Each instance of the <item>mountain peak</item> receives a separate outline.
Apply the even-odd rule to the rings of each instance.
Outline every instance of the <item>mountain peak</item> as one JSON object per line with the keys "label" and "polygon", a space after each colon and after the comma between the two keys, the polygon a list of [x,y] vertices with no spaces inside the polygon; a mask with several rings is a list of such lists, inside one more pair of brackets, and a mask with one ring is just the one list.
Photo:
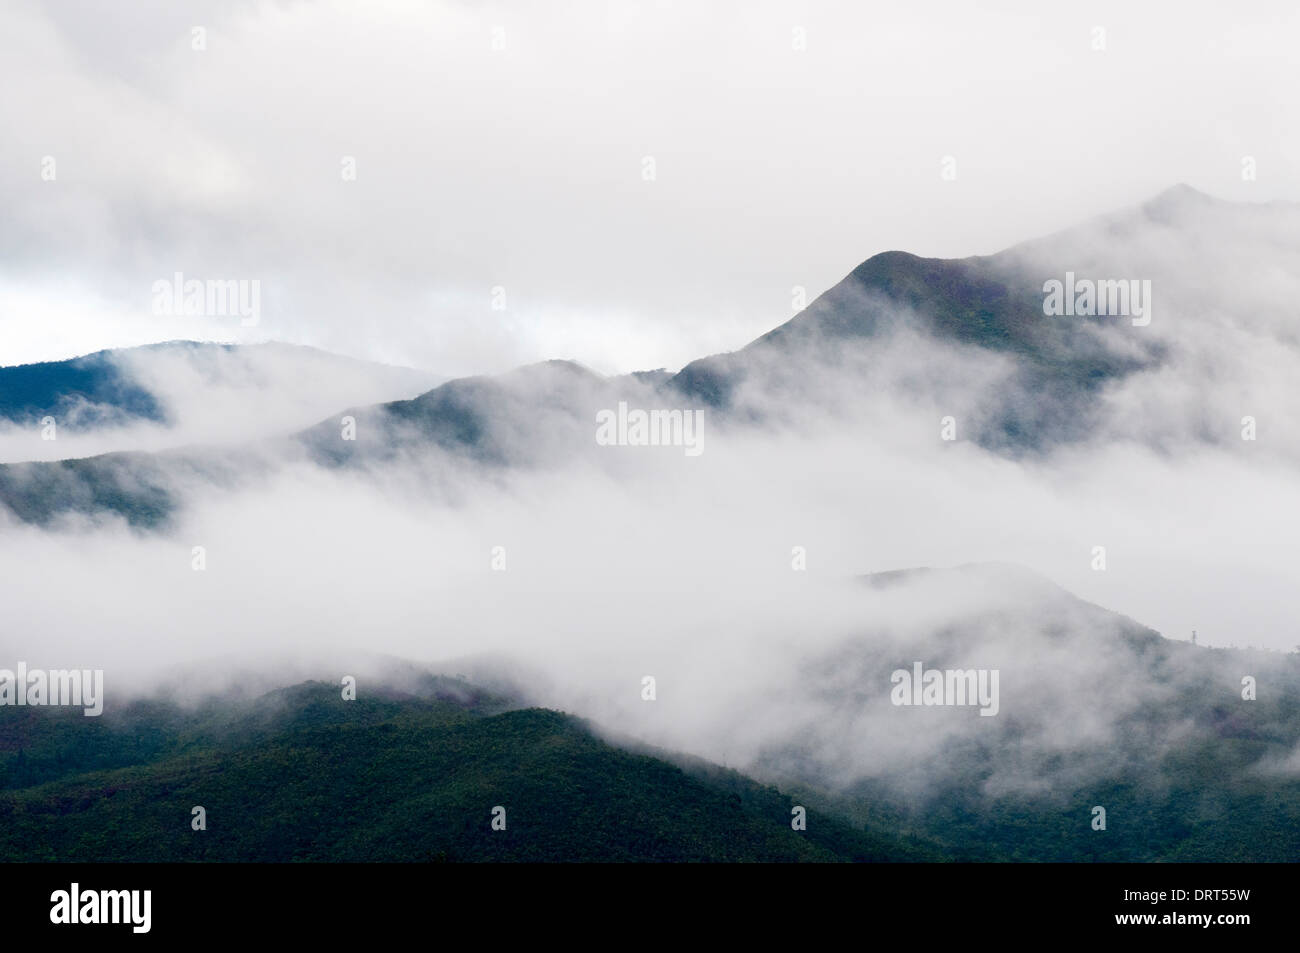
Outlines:
{"label": "mountain peak", "polygon": [[1223,204],[1221,200],[1200,191],[1184,183],[1180,183],[1165,190],[1143,204],[1140,209],[1150,218],[1157,221],[1169,221],[1187,214],[1205,210]]}
{"label": "mountain peak", "polygon": [[1211,196],[1185,183],[1178,183],[1164,190],[1155,197],[1154,201],[1170,198],[1181,200],[1212,200]]}

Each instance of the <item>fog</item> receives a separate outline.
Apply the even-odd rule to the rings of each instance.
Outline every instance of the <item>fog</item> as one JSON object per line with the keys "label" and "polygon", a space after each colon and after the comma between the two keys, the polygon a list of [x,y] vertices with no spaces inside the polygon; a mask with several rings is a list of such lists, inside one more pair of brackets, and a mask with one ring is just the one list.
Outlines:
{"label": "fog", "polygon": [[[1215,4],[1092,3],[1086,15],[1017,1],[981,11],[959,2],[887,7],[832,0],[697,3],[585,0],[543,10],[527,2],[261,2],[106,5],[78,0],[17,0],[0,12],[0,196],[0,365],[169,339],[285,341],[453,376],[496,371],[547,358],[572,358],[607,374],[682,364],[705,353],[735,348],[791,316],[794,287],[814,295],[871,255],[891,248],[944,257],[986,254],[1108,209],[1139,201],[1180,180],[1229,199],[1258,200],[1300,197],[1297,130],[1275,117],[1290,114],[1296,8],[1278,0],[1223,14]],[[263,315],[257,327],[219,316],[172,318],[150,313],[150,283],[179,271],[198,278],[261,280]],[[41,179],[44,156],[57,161],[56,179]],[[341,178],[343,157],[355,158],[355,180]],[[654,180],[644,179],[644,158],[655,159]]]}
{"label": "fog", "polygon": [[[1241,265],[1220,273],[1189,251],[1174,260],[1198,278],[1191,292],[1147,260],[1133,267],[1155,278],[1156,320],[1140,329],[1123,319],[1096,331],[1107,348],[1133,348],[1136,334],[1156,335],[1170,347],[1164,364],[1111,382],[1098,397],[1099,415],[1087,438],[1024,454],[997,453],[968,438],[967,426],[1018,394],[1014,358],[925,336],[907,310],[883,316],[881,335],[858,347],[821,339],[776,355],[756,350],[735,414],[706,409],[700,457],[676,447],[598,446],[594,408],[622,398],[635,407],[671,406],[671,392],[559,365],[510,376],[491,406],[504,460],[479,461],[436,448],[408,424],[375,431],[381,419],[362,414],[358,426],[392,452],[344,467],[320,467],[293,442],[258,442],[255,467],[231,483],[175,471],[176,522],[163,532],[141,532],[113,519],[77,517],[43,529],[7,521],[0,551],[0,604],[7,606],[0,653],[33,666],[107,668],[109,699],[171,683],[196,696],[242,680],[273,684],[362,673],[377,681],[387,656],[490,682],[506,677],[525,700],[590,716],[604,730],[777,778],[799,771],[836,790],[881,775],[915,793],[941,777],[955,747],[992,743],[1012,725],[1024,738],[988,780],[988,792],[1047,790],[1053,783],[1035,759],[1047,752],[1070,754],[1060,776],[1077,779],[1118,757],[1137,709],[1177,699],[1178,685],[1152,683],[1120,637],[1130,623],[1074,600],[1056,586],[1179,640],[1290,651],[1295,645],[1300,510],[1293,505],[1300,446],[1287,424],[1286,376],[1299,369],[1275,285],[1248,316],[1220,322]],[[888,702],[891,670],[912,664],[1001,670],[1000,716],[982,719],[971,709],[898,709]],[[1000,565],[905,578],[881,589],[853,577],[897,568]],[[1232,420],[1244,406],[1260,413],[1260,439],[1242,442]],[[270,418],[301,405],[269,386],[256,392]],[[1065,255],[1087,272],[1095,231],[1084,229]],[[1144,742],[1150,752],[1178,743],[1178,726]],[[1242,673],[1229,665],[1215,684],[1230,698]],[[941,417],[956,417],[958,440],[941,440]],[[656,701],[641,699],[645,675],[656,678]],[[1223,427],[1206,427],[1203,409],[1220,409]],[[193,546],[204,547],[206,569],[193,570]],[[1185,223],[1187,249],[1199,245],[1194,223]],[[1095,568],[1095,545],[1107,548],[1104,572]]]}
{"label": "fog", "polygon": [[[1296,198],[1295,131],[1275,123],[1294,59],[1283,28],[1297,13],[1268,3],[1227,33],[1214,9],[1177,17],[1102,4],[1107,49],[1091,49],[1093,23],[1013,5],[980,18],[956,3],[917,13],[832,4],[579,4],[542,15],[524,4],[141,4],[107,22],[98,5],[17,3],[0,16],[0,97],[0,125],[14,141],[0,152],[0,366],[168,339],[278,343],[240,352],[126,351],[114,359],[161,400],[168,422],[85,427],[75,411],[52,443],[21,424],[0,430],[0,462],[46,461],[137,449],[125,472],[162,483],[178,505],[166,525],[140,528],[108,513],[73,513],[37,527],[0,508],[0,666],[106,669],[107,706],[166,686],[188,701],[226,688],[358,675],[365,693],[406,659],[592,718],[601,730],[779,779],[795,776],[839,792],[881,778],[912,794],[942,782],[953,758],[1017,736],[992,766],[986,791],[1042,791],[1180,742],[1185,723],[1165,719],[1156,737],[1133,733],[1146,706],[1175,705],[1196,676],[1231,699],[1245,673],[1293,686],[1300,583],[1300,333],[1300,214]],[[727,358],[744,371],[730,408],[682,404],[676,390],[618,375],[741,348],[873,254],[893,247],[933,256],[991,255],[971,265],[1028,302],[1030,353],[929,334],[924,317],[870,289],[841,288],[848,317],[872,316],[871,337],[820,331]],[[890,673],[913,664],[1001,671],[999,714],[892,706]],[[1037,290],[1066,274],[1152,283],[1151,324],[1037,315]],[[530,369],[448,400],[445,418],[472,406],[488,422],[470,454],[422,416],[387,415],[364,406],[418,395],[441,379],[559,358],[580,363]],[[262,282],[261,321],[152,314],[151,284],[174,274]],[[598,445],[595,413],[623,400],[633,407],[704,411],[702,449]],[[1186,681],[1151,682],[1127,640],[1143,626],[1205,646],[1259,646],[1260,655],[1179,655],[1170,663]],[[1018,445],[988,439],[1011,410],[1040,410],[1050,427]],[[1071,380],[1084,350],[1136,365],[1103,380]],[[861,574],[944,567],[868,586]],[[1296,771],[1295,756],[1262,759],[1259,771]],[[792,30],[807,26],[808,50],[791,48]],[[43,157],[58,159],[57,178],[40,179]],[[51,470],[22,471],[39,490]],[[1068,382],[1068,400],[1038,385]],[[342,442],[354,410],[359,440]]]}
{"label": "fog", "polygon": [[154,451],[194,444],[239,444],[290,433],[313,424],[342,407],[408,399],[434,386],[441,378],[429,372],[352,360],[302,347],[274,344],[245,346],[237,348],[193,347],[180,344],[110,352],[108,361],[128,381],[152,395],[162,420],[127,418],[116,409],[81,399],[55,417],[54,439],[46,439],[42,416],[24,422],[0,420],[0,463],[77,458],[118,451]]}

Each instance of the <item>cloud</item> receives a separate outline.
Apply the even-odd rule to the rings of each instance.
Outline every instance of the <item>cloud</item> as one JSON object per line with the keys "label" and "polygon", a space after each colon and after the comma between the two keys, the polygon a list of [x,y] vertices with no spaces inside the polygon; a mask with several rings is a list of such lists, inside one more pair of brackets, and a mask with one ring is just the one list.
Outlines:
{"label": "cloud", "polygon": [[[177,343],[108,353],[108,369],[151,396],[158,409],[157,420],[126,416],[118,408],[79,398],[67,406],[50,407],[30,420],[0,421],[0,463],[78,458],[119,451],[155,451],[197,444],[246,444],[295,432],[345,407],[415,397],[441,381],[433,373],[352,360],[307,348],[272,343],[234,348]],[[41,420],[47,415],[55,416],[57,439],[43,440]]]}
{"label": "cloud", "polygon": [[[988,252],[1184,180],[1229,198],[1296,198],[1295,133],[1271,118],[1285,111],[1290,61],[1284,38],[1296,12],[1277,2],[1224,19],[1102,4],[1092,14],[1108,37],[1105,51],[1093,51],[1093,26],[1065,12],[976,11],[954,2],[923,13],[835,2],[696,5],[585,2],[543,11],[525,4],[265,2],[174,7],[154,2],[125,11],[80,3],[10,5],[3,14],[0,119],[15,141],[0,160],[4,207],[1,284],[33,289],[55,320],[33,327],[21,313],[4,317],[5,363],[65,357],[78,351],[176,338],[293,341],[359,357],[459,374],[497,371],[536,360],[571,357],[606,373],[682,364],[703,354],[734,348],[789,317],[796,286],[815,296],[871,254],[895,247],[943,257]],[[262,327],[193,320],[181,331],[148,314],[150,283],[177,270],[205,278],[260,279],[265,296]],[[1258,181],[1241,180],[1242,156],[1257,159]],[[57,181],[39,178],[45,155],[58,161]],[[939,177],[943,157],[956,158],[956,180]],[[345,183],[340,162],[355,157],[357,178]],[[193,28],[207,29],[205,50],[193,49]],[[655,158],[655,181],[642,179],[645,157]],[[805,30],[807,50],[795,49],[795,29]]]}
{"label": "cloud", "polygon": [[[501,419],[507,459],[465,457],[423,441],[417,417],[384,434],[388,452],[358,466],[320,466],[290,444],[261,443],[252,467],[214,453],[161,472],[183,506],[166,532],[144,535],[117,524],[4,525],[0,594],[23,618],[0,639],[0,654],[40,667],[107,667],[111,695],[178,677],[196,691],[227,685],[245,670],[260,683],[309,673],[329,680],[377,669],[376,655],[404,658],[485,679],[509,676],[528,700],[588,715],[609,731],[720,761],[770,778],[795,776],[839,791],[880,779],[914,794],[944,783],[953,753],[1003,745],[985,780],[986,794],[1051,790],[1128,758],[1154,757],[1190,730],[1179,718],[1160,722],[1141,755],[1130,732],[1147,706],[1177,705],[1189,676],[1174,658],[1172,681],[1151,677],[1150,662],[1124,640],[1130,624],[1064,595],[1046,579],[1178,637],[1198,627],[1203,644],[1252,643],[1291,648],[1295,583],[1283,500],[1295,471],[1282,457],[1265,463],[1212,443],[1164,454],[1110,437],[1013,460],[967,441],[942,442],[936,401],[965,407],[1007,384],[979,351],[930,342],[899,324],[899,332],[836,364],[781,366],[787,387],[767,391],[752,377],[751,403],[769,395],[760,424],[728,421],[706,410],[704,454],[690,458],[674,447],[599,447],[593,413],[566,413],[616,395],[648,407],[665,392],[563,366],[522,371],[483,395]],[[984,720],[972,711],[896,709],[888,704],[889,672],[917,660],[939,667],[1000,669],[1000,716]],[[1031,565],[1043,577],[997,568],[911,577],[892,587],[867,588],[852,579],[862,572],[995,561]],[[1108,571],[1091,568],[1095,544],[1108,547]],[[658,700],[641,700],[643,676],[657,678]],[[806,551],[807,572],[793,571],[794,546]],[[204,547],[206,570],[192,570],[193,546]],[[1235,680],[1225,669],[1218,684],[1228,698]],[[1047,757],[1063,759],[1053,775],[1041,773]],[[1204,505],[1227,485],[1232,498]]]}
{"label": "cloud", "polygon": [[[319,440],[335,440],[339,414],[389,383],[318,357],[309,375],[280,348],[204,365],[142,358],[135,370],[162,394],[181,429],[111,435],[147,447],[181,434],[207,444],[257,437],[237,450],[212,446],[117,464],[125,480],[154,480],[183,505],[160,533],[79,517],[42,529],[2,516],[0,600],[16,621],[0,629],[0,654],[40,667],[106,667],[118,698],[186,669],[195,691],[291,660],[281,672],[373,667],[376,653],[448,666],[505,658],[531,698],[593,716],[610,729],[775,776],[790,771],[841,788],[883,777],[911,791],[941,779],[943,759],[1019,731],[1025,754],[992,765],[989,793],[1041,787],[1040,758],[1065,757],[1060,779],[1095,770],[1144,704],[1168,703],[1189,672],[1171,655],[1174,685],[1146,680],[1118,621],[1012,572],[922,576],[891,590],[863,589],[856,573],[1009,561],[1172,636],[1289,650],[1296,633],[1295,394],[1296,210],[1283,205],[1244,213],[1178,191],[1151,207],[1011,250],[992,265],[1031,290],[1066,271],[1152,280],[1157,310],[1149,328],[1118,322],[1076,329],[1069,346],[1145,364],[1057,406],[1015,355],[928,334],[913,310],[868,295],[847,305],[880,311],[879,334],[854,343],[815,334],[791,350],[745,352],[735,417],[705,406],[705,452],[596,445],[594,402],[657,406],[675,392],[570,368],[529,372],[483,390],[496,444],[478,460],[456,454],[456,419],[409,417],[361,414],[361,444],[388,451],[352,467],[276,435],[320,418]],[[1063,15],[976,14],[954,5],[939,17],[825,6],[579,5],[541,15],[528,6],[250,3],[180,15],[156,5],[105,32],[100,8],[16,6],[2,14],[0,60],[25,83],[0,83],[0,120],[17,138],[0,159],[7,214],[0,228],[0,320],[5,362],[167,337],[306,342],[354,356],[460,373],[570,356],[603,373],[668,365],[738,346],[788,317],[797,285],[816,295],[870,253],[899,245],[932,255],[988,251],[1184,179],[1225,195],[1295,196],[1294,134],[1271,122],[1290,60],[1272,9],[1224,34],[1216,17],[1098,7],[1109,48],[1094,55],[1088,28]],[[886,707],[890,670],[916,660],[1005,672],[999,718]],[[198,318],[184,330],[147,312],[152,282],[175,273],[262,281],[263,325]],[[1018,454],[973,439],[1010,408],[1071,429],[1068,440]],[[1176,719],[1142,742],[1158,753],[1189,729]],[[1239,177],[1247,153],[1268,173],[1251,185]],[[1233,688],[1228,661],[1213,670],[1215,692]],[[792,29],[807,24],[806,56],[790,47]],[[1258,440],[1240,440],[1243,415],[1258,418]],[[42,156],[57,156],[57,180],[39,179]],[[658,701],[641,701],[643,676],[657,677]],[[944,155],[958,159],[955,182],[937,175]],[[959,441],[939,438],[946,415],[958,420]],[[208,27],[206,50],[189,45],[193,25]],[[795,546],[807,551],[808,572],[791,569]],[[339,173],[346,156],[358,159],[355,183]]]}

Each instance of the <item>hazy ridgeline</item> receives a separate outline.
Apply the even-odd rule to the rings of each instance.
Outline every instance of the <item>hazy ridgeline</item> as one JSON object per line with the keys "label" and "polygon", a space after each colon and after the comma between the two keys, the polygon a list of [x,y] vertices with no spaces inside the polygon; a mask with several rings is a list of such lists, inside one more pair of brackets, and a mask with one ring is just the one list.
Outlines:
{"label": "hazy ridgeline", "polygon": [[[251,692],[355,674],[364,693],[393,687],[372,660],[383,653],[494,688],[513,706],[539,705],[580,714],[621,745],[643,743],[726,765],[890,838],[913,832],[941,856],[968,855],[979,842],[995,857],[1265,858],[1294,848],[1300,788],[1296,592],[1300,349],[1288,303],[1297,299],[1300,215],[1294,206],[1234,206],[1179,187],[1138,208],[989,257],[944,262],[893,252],[873,257],[784,326],[741,349],[666,372],[610,377],[562,360],[428,388],[405,371],[357,366],[349,377],[320,354],[142,350],[90,400],[47,406],[63,370],[19,401],[5,452],[36,435],[46,409],[61,426],[39,455],[0,467],[2,657],[38,666],[106,669],[107,721],[163,689],[181,710],[233,688]],[[1000,671],[999,713],[891,705],[890,673],[919,661],[933,667]],[[1043,284],[1070,274],[1151,281],[1150,321],[1043,314]],[[698,457],[677,446],[604,446],[596,440],[597,414],[618,406],[703,412]],[[84,786],[86,779],[14,767],[15,752],[52,744],[38,715],[5,748],[14,810],[38,810],[40,779]],[[191,749],[173,739],[93,767],[154,770]],[[1100,804],[1133,834],[1116,847],[1089,840],[1089,810]],[[183,404],[193,375],[207,364],[223,413]],[[951,570],[856,577],[927,565]],[[1256,679],[1258,698],[1243,698],[1244,677]]]}

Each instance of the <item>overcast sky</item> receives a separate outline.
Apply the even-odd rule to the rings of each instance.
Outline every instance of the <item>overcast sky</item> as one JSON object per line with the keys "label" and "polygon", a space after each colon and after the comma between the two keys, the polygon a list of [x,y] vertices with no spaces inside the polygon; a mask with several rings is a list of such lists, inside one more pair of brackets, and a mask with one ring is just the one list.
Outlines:
{"label": "overcast sky", "polygon": [[[0,365],[168,339],[280,340],[457,375],[567,357],[608,373],[668,365],[739,346],[792,315],[792,287],[817,295],[870,255],[896,247],[932,257],[983,254],[1143,199],[1179,181],[1228,199],[1300,199],[1300,125],[1292,121],[1298,8],[1286,2],[1233,5],[1097,3],[1050,9],[1041,4],[764,2],[748,3],[141,2],[7,1],[0,19]],[[260,281],[261,323],[246,328],[235,318],[157,316],[151,312],[151,285],[180,271],[188,278]],[[1242,181],[1245,156],[1253,157],[1258,179]],[[355,181],[344,180],[344,157],[355,158]]]}

